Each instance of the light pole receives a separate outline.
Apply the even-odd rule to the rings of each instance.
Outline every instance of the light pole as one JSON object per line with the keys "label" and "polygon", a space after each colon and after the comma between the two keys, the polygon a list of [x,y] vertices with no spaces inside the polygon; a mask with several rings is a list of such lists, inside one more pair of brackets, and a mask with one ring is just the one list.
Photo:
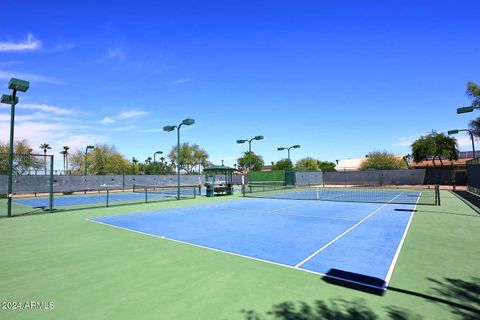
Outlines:
{"label": "light pole", "polygon": [[8,199],[7,210],[7,216],[11,217],[12,204],[13,188],[13,171],[14,137],[14,126],[15,110],[15,106],[18,102],[17,91],[24,92],[28,90],[30,82],[14,78],[11,78],[7,87],[12,90],[12,95],[8,95],[4,94],[1,97],[1,103],[10,104],[11,106],[10,132],[9,151],[9,157],[8,180],[8,193],[7,197]]}
{"label": "light pole", "polygon": [[93,145],[89,145],[86,147],[85,156],[85,171],[84,173],[86,177],[88,173],[87,169],[88,167],[88,160],[87,156],[89,148],[90,149],[94,149],[94,146]]}
{"label": "light pole", "polygon": [[290,155],[290,149],[295,148],[299,148],[302,146],[298,145],[292,145],[294,146],[286,147],[278,147],[277,150],[280,151],[287,150],[288,152],[288,159],[291,164]]}
{"label": "light pole", "polygon": [[251,170],[251,157],[252,159],[251,142],[254,140],[263,140],[264,138],[263,136],[259,135],[249,139],[251,140],[245,139],[237,140],[236,142],[239,144],[244,144],[242,143],[248,142],[249,144],[249,173]]}
{"label": "light pole", "polygon": [[156,154],[161,154],[164,152],[160,151],[156,151],[154,154],[153,171],[153,173],[156,174]]}
{"label": "light pole", "polygon": [[177,200],[180,200],[180,129],[182,125],[191,125],[195,123],[195,120],[191,118],[187,118],[182,121],[183,122],[176,126],[167,126],[163,127],[163,131],[170,132],[176,129],[177,129]]}
{"label": "light pole", "polygon": [[472,112],[475,110],[473,109],[479,109],[480,107],[480,106],[476,106],[472,105],[470,106],[457,108],[457,114],[460,114]]}
{"label": "light pole", "polygon": [[471,130],[467,129],[460,129],[458,130],[449,130],[448,133],[449,135],[458,134],[458,133],[463,131],[464,132],[468,132],[470,136],[471,140],[473,154],[473,158],[476,159],[475,150],[474,139],[473,132]]}

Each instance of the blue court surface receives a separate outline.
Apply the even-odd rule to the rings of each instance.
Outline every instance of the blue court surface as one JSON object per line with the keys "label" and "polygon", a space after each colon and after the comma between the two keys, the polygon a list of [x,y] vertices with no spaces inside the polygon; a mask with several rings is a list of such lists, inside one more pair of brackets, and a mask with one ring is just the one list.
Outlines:
{"label": "blue court surface", "polygon": [[262,199],[245,198],[239,200],[127,214],[89,219],[91,221],[154,236],[277,264],[296,269],[315,273],[379,289],[385,289],[389,280],[416,205],[329,202],[315,201]]}
{"label": "blue court surface", "polygon": [[[105,191],[99,194],[86,194],[59,196],[54,196],[54,207],[64,207],[82,205],[95,205],[106,204],[107,200],[107,194]],[[124,202],[145,202],[145,193],[139,192],[140,193],[128,192],[110,192],[108,196],[108,202],[112,204]],[[13,200],[14,203],[30,207],[48,207],[49,199],[45,197],[37,197],[33,198],[17,198]],[[148,193],[147,199],[152,201],[164,199],[166,197],[176,197],[176,192],[168,194],[158,193]],[[194,190],[181,190],[181,197],[193,197]]]}

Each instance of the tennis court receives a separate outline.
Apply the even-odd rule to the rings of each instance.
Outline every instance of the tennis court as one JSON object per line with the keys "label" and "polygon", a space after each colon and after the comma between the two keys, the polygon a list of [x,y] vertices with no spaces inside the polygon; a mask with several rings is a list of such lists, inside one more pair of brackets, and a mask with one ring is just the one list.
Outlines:
{"label": "tennis court", "polygon": [[401,194],[398,194],[385,203],[360,203],[330,202],[303,200],[287,200],[243,198],[236,201],[232,201],[103,217],[87,219],[90,221],[148,235],[258,260],[354,283],[378,289],[386,289],[398,255],[416,206],[415,204],[391,204]]}

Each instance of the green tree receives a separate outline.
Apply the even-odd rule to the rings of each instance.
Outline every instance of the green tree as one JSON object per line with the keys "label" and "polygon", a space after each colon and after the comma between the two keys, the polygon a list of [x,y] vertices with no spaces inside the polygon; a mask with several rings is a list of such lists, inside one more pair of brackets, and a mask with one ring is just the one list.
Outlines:
{"label": "green tree", "polygon": [[458,153],[457,142],[455,138],[447,136],[442,133],[437,133],[434,129],[432,132],[426,135],[421,137],[412,143],[411,147],[413,152],[411,154],[414,162],[420,162],[425,160],[432,159],[433,164],[435,168],[437,167],[435,161],[437,158],[440,162],[440,166],[443,166],[443,159],[454,160],[458,160]]}
{"label": "green tree", "polygon": [[[43,161],[37,157],[31,155],[33,150],[29,143],[27,139],[21,139],[14,142],[14,147],[13,170],[14,174],[28,174],[32,171],[38,170],[44,168],[45,159]],[[10,148],[8,142],[0,142],[0,174],[8,174],[9,166],[9,154]]]}
{"label": "green tree", "polygon": [[[116,174],[123,174],[130,171],[131,163],[121,154],[117,151],[115,147],[104,144],[97,144],[93,150],[88,153],[88,172],[95,175]],[[74,171],[81,174],[85,168],[85,152],[81,150],[76,150],[70,157],[71,166]]]}
{"label": "green tree", "polygon": [[43,150],[44,156],[44,166],[45,176],[47,173],[47,165],[46,156],[47,150],[48,150],[52,149],[48,143],[43,143],[38,147]]}
{"label": "green tree", "polygon": [[[199,145],[195,144],[184,143],[180,145],[180,168],[188,174],[194,173],[194,168],[200,164],[206,164],[208,160],[209,155],[205,150],[200,148]],[[173,165],[177,163],[177,146],[174,146],[169,153],[168,156]]]}
{"label": "green tree", "polygon": [[397,158],[394,154],[387,151],[373,151],[367,154],[367,159],[361,163],[360,170],[380,170],[401,169],[407,169],[408,167],[405,161],[402,159]]}
{"label": "green tree", "polygon": [[293,165],[290,159],[286,158],[287,159],[283,159],[275,163],[272,162],[272,170],[280,170],[289,169],[293,168]]}
{"label": "green tree", "polygon": [[249,164],[251,163],[251,170],[254,171],[260,171],[262,170],[264,165],[264,161],[262,157],[258,155],[253,152],[245,151],[241,157],[237,159],[238,166],[240,170],[243,170],[249,168]]}
{"label": "green tree", "polygon": [[320,169],[319,165],[319,161],[311,157],[306,157],[297,161],[295,165],[295,169],[299,170],[308,171],[319,171]]}
{"label": "green tree", "polygon": [[336,168],[336,164],[334,162],[324,161],[316,160],[318,161],[318,165],[321,170],[321,171],[326,172],[332,172],[336,171],[335,166]]}

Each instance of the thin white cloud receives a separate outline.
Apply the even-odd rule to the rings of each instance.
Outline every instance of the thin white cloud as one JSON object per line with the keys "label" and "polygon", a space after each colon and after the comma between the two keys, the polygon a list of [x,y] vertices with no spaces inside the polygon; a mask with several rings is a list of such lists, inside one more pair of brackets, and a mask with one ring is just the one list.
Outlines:
{"label": "thin white cloud", "polygon": [[27,34],[27,38],[25,40],[18,42],[0,42],[0,52],[9,52],[28,51],[32,51],[40,49],[42,45],[41,41],[35,38],[36,37],[32,34]]}
{"label": "thin white cloud", "polygon": [[73,114],[73,111],[69,109],[57,107],[55,106],[43,104],[18,104],[18,107],[21,109],[38,110],[44,112],[45,112],[56,115],[69,115]]}
{"label": "thin white cloud", "polygon": [[138,110],[131,110],[129,111],[125,111],[117,115],[117,119],[124,120],[142,116],[147,114],[147,112]]}
{"label": "thin white cloud", "polygon": [[117,127],[113,129],[112,130],[112,131],[117,132],[122,132],[131,131],[137,128],[137,126],[120,126],[122,127]]}
{"label": "thin white cloud", "polygon": [[111,124],[116,122],[115,120],[109,117],[104,117],[100,122],[103,124],[107,124],[105,125]]}
{"label": "thin white cloud", "polygon": [[397,142],[393,143],[393,146],[407,147],[411,146],[411,144],[419,137],[399,137]]}
{"label": "thin white cloud", "polygon": [[123,49],[117,48],[109,48],[107,49],[107,53],[105,56],[103,60],[115,60],[123,62],[126,58],[126,54]]}
{"label": "thin white cloud", "polygon": [[124,111],[116,115],[112,116],[106,116],[101,120],[99,122],[104,125],[108,125],[124,120],[129,120],[143,116],[147,114],[147,112],[141,110],[135,109],[132,110]]}
{"label": "thin white cloud", "polygon": [[186,83],[191,81],[192,79],[189,77],[185,77],[187,78],[182,78],[169,82],[168,84],[172,85],[176,85]]}
{"label": "thin white cloud", "polygon": [[19,78],[25,80],[32,82],[44,83],[59,84],[63,84],[60,80],[53,78],[34,74],[15,72],[0,70],[0,80],[8,80],[13,77]]}

